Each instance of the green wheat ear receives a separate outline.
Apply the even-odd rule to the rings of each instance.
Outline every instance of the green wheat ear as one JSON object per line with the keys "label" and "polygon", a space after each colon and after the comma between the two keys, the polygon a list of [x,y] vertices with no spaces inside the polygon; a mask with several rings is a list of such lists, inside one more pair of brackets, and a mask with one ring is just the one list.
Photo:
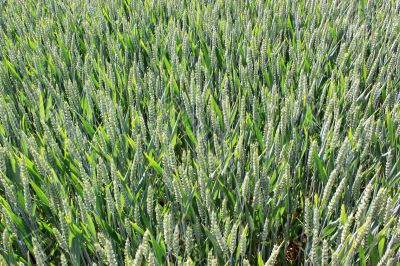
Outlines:
{"label": "green wheat ear", "polygon": [[283,244],[282,242],[278,247],[278,245],[274,245],[273,249],[267,261],[266,260],[265,266],[275,265],[277,261],[277,258],[279,254],[279,252]]}

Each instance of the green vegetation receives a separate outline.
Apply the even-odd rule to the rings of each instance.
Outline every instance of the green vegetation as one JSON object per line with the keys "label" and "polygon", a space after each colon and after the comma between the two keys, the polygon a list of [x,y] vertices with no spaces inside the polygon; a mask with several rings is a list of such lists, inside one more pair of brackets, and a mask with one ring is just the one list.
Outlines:
{"label": "green vegetation", "polygon": [[0,201],[1,265],[382,265],[400,265],[400,46],[400,5],[398,0],[245,1],[239,0],[190,1],[186,0],[120,0],[112,1],[0,0]]}

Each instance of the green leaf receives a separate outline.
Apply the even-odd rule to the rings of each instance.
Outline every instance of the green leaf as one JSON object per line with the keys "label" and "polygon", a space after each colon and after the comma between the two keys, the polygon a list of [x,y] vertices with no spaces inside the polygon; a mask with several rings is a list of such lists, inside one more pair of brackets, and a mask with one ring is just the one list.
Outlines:
{"label": "green leaf", "polygon": [[262,256],[260,252],[258,252],[257,256],[257,260],[258,266],[264,266],[264,262],[262,258]]}
{"label": "green leaf", "polygon": [[322,238],[326,238],[332,234],[333,233],[337,231],[337,224],[335,224],[332,222],[326,226],[322,231]]}
{"label": "green leaf", "polygon": [[150,234],[150,239],[152,244],[153,250],[155,253],[157,260],[157,261],[161,263],[166,255],[166,251],[165,246],[163,246],[159,245],[159,244],[152,234]]}
{"label": "green leaf", "polygon": [[358,250],[359,251],[359,255],[361,263],[361,265],[366,266],[366,261],[364,248],[361,245]]}
{"label": "green leaf", "polygon": [[236,201],[235,198],[235,197],[231,191],[227,189],[222,181],[218,178],[217,180],[220,187],[228,197],[228,198],[232,205],[234,205]]}
{"label": "green leaf", "polygon": [[39,116],[42,121],[45,121],[45,110],[43,97],[43,93],[41,90],[40,95],[39,111]]}
{"label": "green leaf", "polygon": [[130,223],[135,230],[136,231],[140,233],[142,235],[144,235],[144,230],[139,226],[135,223],[131,221],[130,222]]}
{"label": "green leaf", "polygon": [[167,70],[169,75],[171,75],[171,66],[169,61],[166,56],[163,56],[163,61],[165,66]]}
{"label": "green leaf", "polygon": [[71,230],[69,233],[68,244],[70,249],[72,246],[75,235]]}
{"label": "green leaf", "polygon": [[314,159],[316,163],[318,172],[319,173],[318,177],[319,177],[321,181],[326,182],[327,180],[327,176],[325,168],[322,161],[319,157],[317,153],[314,153]]}
{"label": "green leaf", "polygon": [[342,204],[341,209],[341,223],[344,225],[345,224],[347,219],[346,214],[346,212],[344,204]]}
{"label": "green leaf", "polygon": [[395,147],[395,137],[393,125],[390,113],[389,111],[386,111],[386,122],[388,130],[389,138],[392,149],[393,148]]}
{"label": "green leaf", "polygon": [[95,226],[91,217],[91,215],[87,214],[86,215],[88,224],[87,222],[87,228],[89,229],[90,233],[94,239],[95,237],[96,239],[96,230]]}
{"label": "green leaf", "polygon": [[19,75],[16,71],[14,65],[9,61],[5,58],[4,59],[4,60],[8,69],[10,70],[11,74],[21,82],[23,82],[22,78]]}
{"label": "green leaf", "polygon": [[379,241],[378,248],[379,252],[379,256],[382,257],[383,253],[383,250],[385,246],[385,239],[384,237]]}
{"label": "green leaf", "polygon": [[223,115],[216,101],[215,100],[211,94],[210,96],[211,104],[213,109],[216,113],[220,122],[221,121],[223,120]]}
{"label": "green leaf", "polygon": [[313,116],[312,112],[311,107],[307,106],[306,115],[305,114],[304,125],[305,127],[309,127],[312,126]]}
{"label": "green leaf", "polygon": [[145,157],[147,158],[151,167],[160,175],[162,175],[163,172],[161,166],[155,161],[153,157],[148,154],[144,152]]}
{"label": "green leaf", "polygon": [[213,245],[215,250],[220,250],[220,249],[219,245],[215,237],[206,226],[202,224],[203,229],[205,232],[208,238],[209,239],[210,239]]}
{"label": "green leaf", "polygon": [[27,234],[28,230],[26,229],[22,219],[18,216],[12,211],[11,207],[5,199],[0,195],[0,201],[9,217],[17,227],[19,230],[25,234]]}
{"label": "green leaf", "polygon": [[197,145],[197,140],[192,131],[191,128],[190,121],[189,123],[188,118],[184,119],[183,118],[183,122],[185,127],[185,131],[191,142],[195,145]]}
{"label": "green leaf", "polygon": [[133,149],[136,149],[136,143],[133,139],[128,136],[129,135],[124,134],[124,136],[125,138]]}
{"label": "green leaf", "polygon": [[48,207],[49,207],[49,201],[47,197],[40,187],[31,179],[29,180],[30,184],[37,195],[42,202],[42,203]]}

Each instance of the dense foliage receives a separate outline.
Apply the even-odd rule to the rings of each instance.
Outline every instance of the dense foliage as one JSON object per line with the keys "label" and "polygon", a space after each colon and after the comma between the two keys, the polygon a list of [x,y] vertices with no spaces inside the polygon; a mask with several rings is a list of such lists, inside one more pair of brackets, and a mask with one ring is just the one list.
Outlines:
{"label": "dense foliage", "polygon": [[129,0],[104,1],[0,0],[0,202],[1,264],[22,265],[293,265],[395,265],[400,263],[400,162],[400,2],[396,0],[247,1]]}

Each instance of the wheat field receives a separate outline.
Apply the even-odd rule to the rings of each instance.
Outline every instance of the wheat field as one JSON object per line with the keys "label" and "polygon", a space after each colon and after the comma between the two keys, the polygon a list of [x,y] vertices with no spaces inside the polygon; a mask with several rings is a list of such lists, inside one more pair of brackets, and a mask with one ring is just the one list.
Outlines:
{"label": "wheat field", "polygon": [[186,265],[368,265],[391,266],[400,265],[400,0],[281,0],[117,0],[113,1],[95,0],[0,0],[0,265]]}

